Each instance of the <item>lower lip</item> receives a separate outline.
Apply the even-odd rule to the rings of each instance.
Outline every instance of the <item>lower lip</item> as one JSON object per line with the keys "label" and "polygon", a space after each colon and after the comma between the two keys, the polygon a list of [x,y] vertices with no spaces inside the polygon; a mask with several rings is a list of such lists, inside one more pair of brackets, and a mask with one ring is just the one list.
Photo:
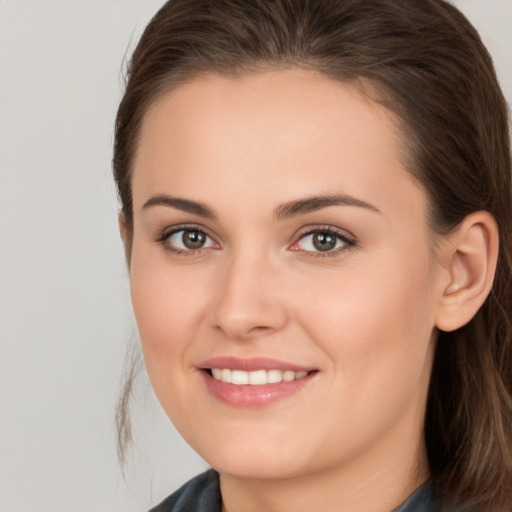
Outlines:
{"label": "lower lip", "polygon": [[201,373],[209,392],[217,399],[224,403],[235,407],[248,408],[256,408],[266,406],[297,393],[309,383],[316,372],[310,373],[305,377],[288,382],[284,381],[277,383],[262,385],[236,385],[217,380],[208,373],[202,369]]}

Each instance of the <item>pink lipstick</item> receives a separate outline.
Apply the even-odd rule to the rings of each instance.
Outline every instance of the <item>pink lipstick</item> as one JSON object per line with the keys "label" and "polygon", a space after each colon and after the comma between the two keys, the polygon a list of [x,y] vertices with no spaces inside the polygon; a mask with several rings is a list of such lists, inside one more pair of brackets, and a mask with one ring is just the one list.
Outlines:
{"label": "pink lipstick", "polygon": [[268,358],[258,358],[242,359],[234,357],[219,357],[207,360],[199,366],[204,381],[210,393],[219,400],[229,405],[246,408],[262,407],[299,392],[302,388],[308,384],[317,372],[316,369]]}

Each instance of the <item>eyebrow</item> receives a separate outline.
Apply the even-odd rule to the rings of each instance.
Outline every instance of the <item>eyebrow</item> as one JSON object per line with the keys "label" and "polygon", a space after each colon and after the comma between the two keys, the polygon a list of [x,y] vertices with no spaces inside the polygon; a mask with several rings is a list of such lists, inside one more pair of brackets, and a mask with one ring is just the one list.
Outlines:
{"label": "eyebrow", "polygon": [[165,206],[170,207],[203,217],[208,218],[215,218],[216,216],[213,210],[206,204],[182,198],[162,194],[151,197],[148,201],[146,201],[142,208],[145,209],[156,206]]}
{"label": "eyebrow", "polygon": [[314,196],[286,203],[278,207],[274,213],[275,219],[282,220],[312,212],[332,206],[352,206],[367,209],[375,212],[381,214],[380,210],[371,204],[348,195],[338,194],[333,195],[328,195]]}
{"label": "eyebrow", "polygon": [[[289,202],[281,205],[274,210],[274,218],[278,220],[285,220],[297,216],[316,211],[332,206],[352,206],[367,209],[378,213],[382,213],[376,207],[371,204],[348,195],[338,194],[333,195],[326,195],[314,196]],[[146,209],[157,206],[164,206],[173,208],[205,218],[215,218],[217,217],[213,209],[207,205],[207,204],[164,194],[159,194],[148,199],[141,208]]]}

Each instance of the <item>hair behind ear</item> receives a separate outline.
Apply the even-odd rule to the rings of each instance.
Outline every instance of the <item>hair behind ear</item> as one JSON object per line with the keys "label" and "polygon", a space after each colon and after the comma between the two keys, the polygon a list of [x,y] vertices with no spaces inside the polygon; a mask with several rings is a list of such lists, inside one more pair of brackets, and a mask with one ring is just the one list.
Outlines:
{"label": "hair behind ear", "polygon": [[[426,438],[435,494],[448,506],[466,502],[468,512],[478,512],[482,510],[505,510],[501,504],[512,503],[512,338],[510,291],[504,289],[510,281],[510,254],[498,261],[499,243],[498,225],[488,212],[479,211],[466,217],[447,239],[441,257],[445,257],[446,279],[444,295],[441,299],[437,324],[440,329],[431,379],[426,418]],[[486,502],[500,504],[498,508],[488,508],[481,505]],[[502,238],[508,242],[510,233],[504,233]]]}

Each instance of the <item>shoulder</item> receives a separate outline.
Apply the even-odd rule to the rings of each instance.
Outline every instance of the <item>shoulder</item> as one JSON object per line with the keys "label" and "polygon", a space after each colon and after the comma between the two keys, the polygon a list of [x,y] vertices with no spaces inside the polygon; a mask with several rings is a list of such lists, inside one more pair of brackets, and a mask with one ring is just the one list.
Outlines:
{"label": "shoulder", "polygon": [[215,471],[210,470],[194,478],[185,484],[154,508],[149,511],[151,512],[221,512],[221,499],[218,475]]}

